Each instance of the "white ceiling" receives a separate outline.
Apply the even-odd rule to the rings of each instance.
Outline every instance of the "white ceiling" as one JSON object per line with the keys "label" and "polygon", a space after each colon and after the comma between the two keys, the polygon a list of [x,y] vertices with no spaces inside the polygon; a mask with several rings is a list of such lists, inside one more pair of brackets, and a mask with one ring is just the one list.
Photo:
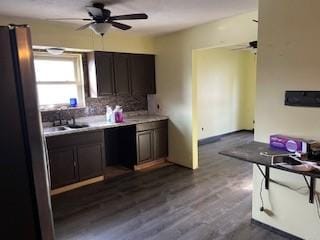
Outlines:
{"label": "white ceiling", "polygon": [[[255,10],[257,10],[258,0],[107,0],[97,1],[106,3],[106,7],[112,11],[112,15],[126,14],[144,12],[149,15],[149,20],[121,21],[133,26],[132,31],[144,34],[157,35],[176,31],[211,21]],[[65,17],[78,18],[87,17],[85,6],[93,4],[91,0],[0,0],[0,15],[31,18],[41,19]],[[75,22],[80,25],[84,23],[80,22]]]}

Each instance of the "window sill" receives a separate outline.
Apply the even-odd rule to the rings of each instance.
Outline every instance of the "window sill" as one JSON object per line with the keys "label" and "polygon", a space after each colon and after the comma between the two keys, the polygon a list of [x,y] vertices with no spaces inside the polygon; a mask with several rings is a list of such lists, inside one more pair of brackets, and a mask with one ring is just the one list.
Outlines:
{"label": "window sill", "polygon": [[45,112],[58,111],[63,110],[61,111],[67,110],[71,110],[84,109],[87,107],[85,106],[79,106],[75,107],[65,106],[57,106],[51,107],[47,106],[49,107],[40,106],[39,109],[40,112]]}

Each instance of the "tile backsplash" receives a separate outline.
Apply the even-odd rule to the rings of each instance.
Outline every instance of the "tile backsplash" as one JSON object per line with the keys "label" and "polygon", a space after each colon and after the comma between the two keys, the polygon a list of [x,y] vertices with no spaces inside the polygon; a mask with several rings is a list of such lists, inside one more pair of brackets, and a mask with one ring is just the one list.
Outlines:
{"label": "tile backsplash", "polygon": [[[77,108],[73,109],[61,110],[61,115],[63,119],[69,119],[73,116],[77,118],[82,117],[105,114],[106,110],[106,105],[109,105],[113,107],[120,104],[125,112],[133,111],[146,110],[148,109],[148,105],[147,96],[111,96],[96,98],[90,98],[88,92],[89,94],[89,87],[87,63],[86,55],[83,53],[83,61],[84,81],[84,85],[86,100],[85,98],[86,104],[86,108]],[[41,111],[42,122],[51,122],[58,119],[59,114],[59,110],[53,110],[51,111]]]}
{"label": "tile backsplash", "polygon": [[[77,118],[82,117],[105,114],[106,110],[106,105],[114,106],[117,105],[121,105],[126,113],[127,112],[132,111],[147,110],[147,96],[136,96],[138,97],[130,96],[107,96],[109,97],[97,98],[86,98],[86,108],[77,108],[73,109],[61,110],[61,114],[63,119],[69,119],[73,116]],[[51,122],[57,119],[59,114],[57,110],[51,111],[45,111],[41,112],[42,122]]]}

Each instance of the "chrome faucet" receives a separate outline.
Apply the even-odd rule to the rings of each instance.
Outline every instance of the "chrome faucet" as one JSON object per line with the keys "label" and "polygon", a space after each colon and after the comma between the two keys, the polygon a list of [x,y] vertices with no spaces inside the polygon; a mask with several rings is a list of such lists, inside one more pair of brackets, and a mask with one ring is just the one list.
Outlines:
{"label": "chrome faucet", "polygon": [[76,121],[75,116],[73,116],[71,117],[72,121],[72,125],[76,125]]}
{"label": "chrome faucet", "polygon": [[[62,108],[58,108],[57,110],[58,114],[58,119],[54,120],[53,122],[53,126],[60,126],[65,125],[63,124],[64,120],[62,116],[62,110],[66,110]],[[67,124],[67,120],[66,123],[64,124]]]}

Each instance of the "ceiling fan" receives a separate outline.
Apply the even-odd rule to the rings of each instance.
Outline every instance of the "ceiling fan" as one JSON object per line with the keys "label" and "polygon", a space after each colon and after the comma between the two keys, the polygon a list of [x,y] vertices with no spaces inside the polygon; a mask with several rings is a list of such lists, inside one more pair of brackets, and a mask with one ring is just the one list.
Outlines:
{"label": "ceiling fan", "polygon": [[93,30],[96,34],[103,36],[109,30],[111,26],[123,30],[128,30],[132,28],[131,26],[116,21],[119,20],[131,20],[148,19],[148,15],[144,13],[130,14],[125,15],[111,16],[111,11],[104,8],[104,3],[93,3],[93,5],[86,7],[89,17],[90,18],[67,18],[47,19],[54,21],[73,21],[77,20],[86,21],[90,22],[86,24],[75,30],[82,30],[89,28]]}
{"label": "ceiling fan", "polygon": [[231,49],[233,50],[242,50],[251,49],[256,50],[258,46],[258,42],[256,41],[252,41],[247,44],[249,45],[244,45],[240,47],[236,48]]}
{"label": "ceiling fan", "polygon": [[[254,52],[256,52],[258,47],[258,41],[252,41],[247,44],[249,45],[240,45],[240,47],[236,48],[231,49],[234,51],[241,50],[245,50],[250,49]],[[256,23],[259,23],[259,21],[255,19],[251,20]]]}

